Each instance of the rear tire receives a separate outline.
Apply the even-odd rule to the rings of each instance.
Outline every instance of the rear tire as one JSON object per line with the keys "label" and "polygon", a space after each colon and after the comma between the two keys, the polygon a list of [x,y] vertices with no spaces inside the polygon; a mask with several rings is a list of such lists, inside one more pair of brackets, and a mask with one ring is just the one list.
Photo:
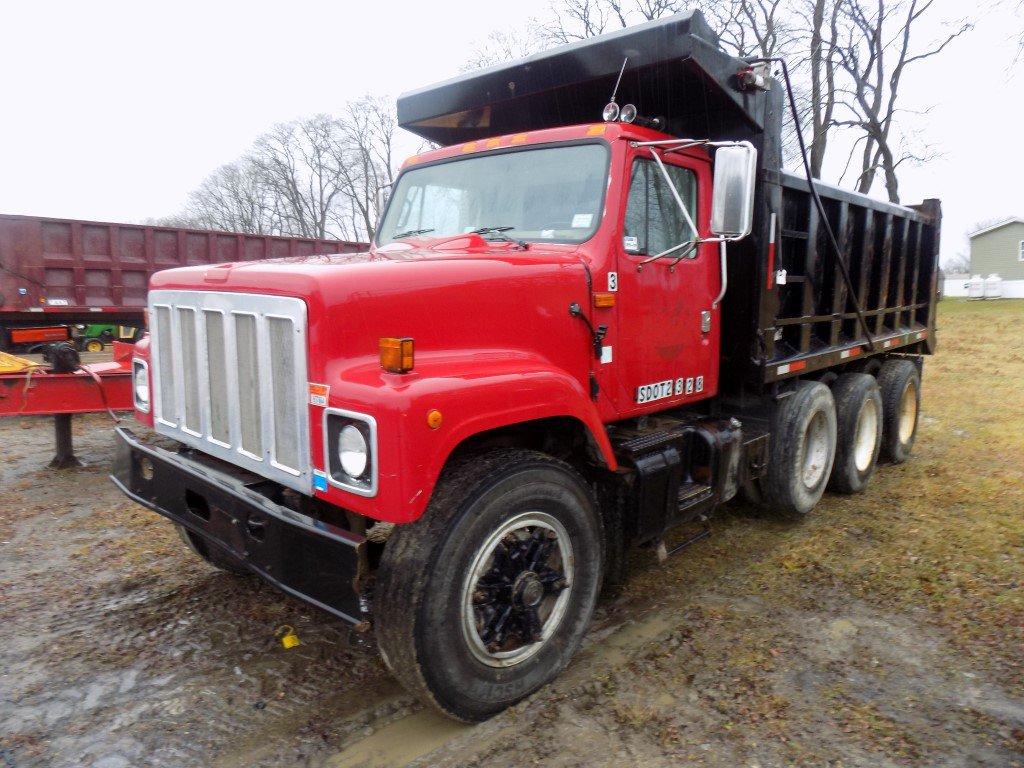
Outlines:
{"label": "rear tire", "polygon": [[906,359],[896,359],[885,362],[877,376],[883,404],[883,432],[881,455],[892,463],[899,464],[905,462],[910,456],[916,436],[920,406],[920,376],[914,363]]}
{"label": "rear tire", "polygon": [[445,472],[424,515],[414,523],[396,528],[382,555],[375,596],[376,632],[379,649],[389,669],[408,690],[449,717],[468,722],[483,721],[539,689],[563,670],[578,647],[589,624],[601,583],[603,554],[601,520],[592,490],[569,465],[538,452],[503,448],[471,458]]}
{"label": "rear tire", "polygon": [[189,531],[184,526],[175,525],[176,530],[183,541],[192,551],[207,563],[218,569],[234,575],[244,576],[250,573],[238,560],[216,546],[207,543],[204,539]]}
{"label": "rear tire", "polygon": [[874,377],[861,373],[842,374],[831,387],[835,403],[837,422],[837,441],[836,456],[828,486],[829,490],[849,494],[856,493],[865,489],[875,469],[882,441],[883,404],[878,385]]}
{"label": "rear tire", "polygon": [[831,390],[819,382],[799,381],[791,385],[790,393],[777,403],[773,413],[767,473],[759,485],[765,505],[778,514],[804,516],[811,511],[823,495],[834,462],[836,445],[836,412]]}

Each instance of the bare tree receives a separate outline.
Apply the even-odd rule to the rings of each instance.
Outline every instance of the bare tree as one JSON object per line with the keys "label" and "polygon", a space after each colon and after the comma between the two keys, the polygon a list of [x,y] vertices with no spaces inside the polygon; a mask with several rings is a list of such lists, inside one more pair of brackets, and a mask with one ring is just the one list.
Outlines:
{"label": "bare tree", "polygon": [[596,36],[612,29],[623,28],[645,21],[649,21],[678,12],[689,5],[682,0],[634,0],[627,2],[620,0],[557,0],[550,4],[551,19],[539,27],[539,37],[548,44],[562,44]]}
{"label": "bare tree", "polygon": [[947,260],[942,266],[944,271],[948,274],[970,274],[970,258],[968,250],[962,248],[952,257]]}
{"label": "bare tree", "polygon": [[922,161],[930,156],[907,148],[895,128],[899,108],[902,79],[908,67],[939,54],[955,39],[974,27],[968,22],[957,22],[947,34],[917,52],[911,44],[914,26],[933,5],[935,0],[840,0],[840,12],[849,23],[843,41],[836,46],[840,65],[849,81],[837,89],[847,115],[835,124],[854,128],[861,132],[856,151],[861,152],[861,172],[857,180],[858,192],[869,192],[878,173],[882,173],[889,201],[899,202],[897,168],[905,162]]}
{"label": "bare tree", "polygon": [[341,118],[323,114],[278,125],[259,137],[243,158],[214,170],[189,196],[183,212],[167,220],[186,222],[188,226],[263,234],[293,235],[314,238],[338,237],[363,241],[371,235],[380,212],[377,208],[377,188],[391,181],[393,173],[393,147],[396,119],[389,99],[365,97],[348,104]]}
{"label": "bare tree", "polygon": [[496,30],[490,33],[483,44],[475,47],[472,57],[460,67],[461,71],[468,71],[485,67],[501,62],[521,59],[543,49],[544,43],[534,23],[523,30],[507,29]]}
{"label": "bare tree", "polygon": [[336,131],[333,143],[334,161],[340,172],[341,192],[346,203],[335,210],[335,220],[341,228],[367,238],[372,234],[380,215],[378,189],[392,182],[394,173],[394,141],[397,124],[390,100],[367,96],[347,105],[345,114],[335,121]]}
{"label": "bare tree", "polygon": [[715,29],[724,47],[735,56],[742,58],[752,57],[767,58],[783,55],[791,49],[797,37],[792,10],[793,0],[701,0],[690,5],[702,11]]}
{"label": "bare tree", "polygon": [[812,175],[820,179],[824,163],[830,130],[834,127],[838,58],[837,48],[840,37],[840,19],[839,0],[805,0],[800,12],[809,23],[809,43],[806,61],[810,85],[809,118],[811,132],[809,161]]}
{"label": "bare tree", "polygon": [[272,130],[258,138],[251,154],[251,161],[256,167],[262,188],[268,193],[273,212],[284,234],[316,238],[327,237],[332,214],[341,191],[343,173],[333,149],[337,129],[335,120],[328,115],[322,114],[294,122],[278,124]]}
{"label": "bare tree", "polygon": [[205,229],[218,229],[259,234],[281,234],[281,226],[272,206],[269,191],[262,182],[259,169],[251,157],[247,156],[240,160],[221,166],[212,173],[189,195],[184,211],[175,218]]}

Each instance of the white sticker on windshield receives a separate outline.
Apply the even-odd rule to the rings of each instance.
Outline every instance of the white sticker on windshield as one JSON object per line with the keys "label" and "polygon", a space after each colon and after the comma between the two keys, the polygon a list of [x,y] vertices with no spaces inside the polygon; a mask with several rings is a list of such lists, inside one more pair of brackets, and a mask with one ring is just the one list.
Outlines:
{"label": "white sticker on windshield", "polygon": [[574,214],[571,224],[572,228],[587,228],[591,226],[593,214]]}
{"label": "white sticker on windshield", "polygon": [[541,237],[549,239],[554,237],[554,229],[542,229],[541,232]]}
{"label": "white sticker on windshield", "polygon": [[627,236],[629,235],[623,237],[623,246],[626,251],[635,252],[639,250],[638,238],[635,236]]}

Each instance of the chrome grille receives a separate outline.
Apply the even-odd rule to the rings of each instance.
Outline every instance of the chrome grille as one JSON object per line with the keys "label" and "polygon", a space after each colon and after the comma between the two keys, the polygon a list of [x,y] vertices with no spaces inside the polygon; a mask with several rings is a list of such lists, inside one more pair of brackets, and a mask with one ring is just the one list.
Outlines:
{"label": "chrome grille", "polygon": [[307,393],[306,332],[306,307],[299,298],[205,291],[152,291],[150,297],[155,431],[308,494],[311,488]]}

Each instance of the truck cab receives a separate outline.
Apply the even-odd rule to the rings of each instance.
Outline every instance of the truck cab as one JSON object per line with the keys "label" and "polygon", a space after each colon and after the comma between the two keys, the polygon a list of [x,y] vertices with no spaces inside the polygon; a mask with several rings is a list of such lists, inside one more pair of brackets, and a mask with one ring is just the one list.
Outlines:
{"label": "truck cab", "polygon": [[[376,253],[408,254],[464,244],[528,261],[549,254],[576,259],[583,268],[586,291],[579,303],[580,330],[593,325],[592,344],[579,346],[594,353],[574,372],[584,388],[594,388],[594,406],[601,421],[608,422],[710,397],[717,392],[719,340],[716,299],[722,286],[718,246],[711,231],[712,169],[709,149],[699,146],[667,153],[648,144],[673,141],[671,136],[630,124],[604,122],[501,136],[426,153],[404,163],[374,245]],[[680,196],[697,231],[693,232],[674,198]],[[661,151],[667,180],[652,157],[653,151]],[[651,339],[653,344],[630,344],[630,339]]]}

